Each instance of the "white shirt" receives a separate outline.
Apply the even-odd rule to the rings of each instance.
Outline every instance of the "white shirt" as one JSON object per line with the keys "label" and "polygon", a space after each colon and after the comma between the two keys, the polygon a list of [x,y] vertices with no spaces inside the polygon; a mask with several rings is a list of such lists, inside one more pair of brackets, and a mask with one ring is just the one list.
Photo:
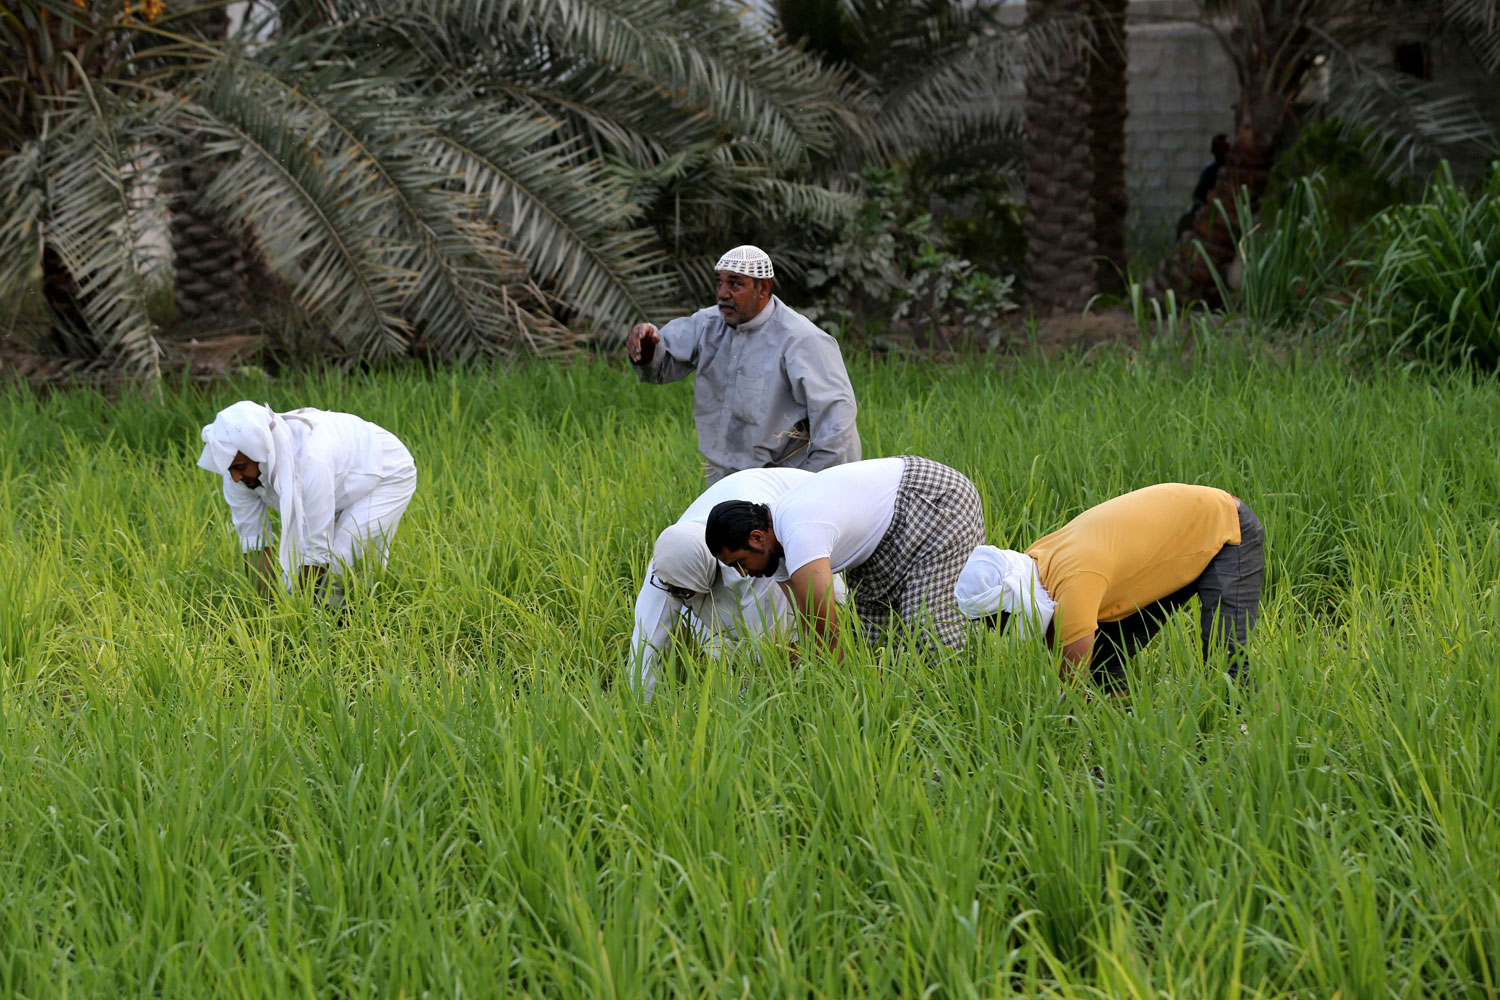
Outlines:
{"label": "white shirt", "polygon": [[894,514],[896,496],[904,469],[904,461],[898,457],[855,462],[824,470],[770,504],[773,530],[783,550],[783,559],[771,579],[787,581],[794,572],[819,558],[829,558],[834,574],[856,567],[867,561],[890,527]]}
{"label": "white shirt", "polygon": [[[650,584],[655,563],[649,563],[646,578],[636,600],[631,652],[640,684],[649,699],[656,681],[653,661],[670,640],[671,631],[685,610],[692,614],[690,625],[702,640],[717,635],[734,639],[791,627],[793,615],[781,588],[768,578],[746,577],[719,564],[712,589],[684,602]],[[712,508],[721,501],[738,499],[767,504],[814,476],[810,471],[789,468],[749,469],[722,478],[698,497],[678,520],[705,525]]]}
{"label": "white shirt", "polygon": [[[306,537],[297,540],[297,561],[302,565],[328,565],[332,562],[335,525],[338,514],[369,495],[385,477],[414,474],[415,468],[409,452],[391,432],[352,414],[305,408],[282,414],[295,439],[297,471],[302,487]],[[282,509],[277,484],[263,474],[260,488],[251,491],[244,483],[236,483],[226,472],[222,489],[244,552],[255,551],[266,547],[268,511]]]}

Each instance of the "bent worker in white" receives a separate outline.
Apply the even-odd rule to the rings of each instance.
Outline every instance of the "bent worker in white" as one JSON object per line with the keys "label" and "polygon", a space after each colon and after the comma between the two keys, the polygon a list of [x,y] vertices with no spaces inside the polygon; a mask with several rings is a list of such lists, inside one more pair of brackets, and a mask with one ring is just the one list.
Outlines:
{"label": "bent worker in white", "polygon": [[[749,496],[770,504],[814,474],[800,469],[771,468],[745,470],[726,476],[702,493],[675,522],[660,533],[635,605],[634,628],[631,641],[631,682],[650,699],[657,681],[655,661],[675,637],[693,637],[713,651],[720,640],[737,640],[763,634],[793,637],[795,621],[785,595],[770,579],[746,576],[719,564],[705,546],[705,525],[710,511],[722,500]],[[834,598],[841,603],[844,597],[843,579],[836,577]]]}
{"label": "bent worker in white", "polygon": [[[318,585],[334,604],[341,598],[336,578],[367,551],[385,564],[390,540],[414,493],[418,475],[410,452],[391,432],[351,414],[306,408],[280,413],[248,400],[220,410],[213,422],[202,429],[203,450],[197,465],[223,476],[223,492],[245,555],[246,567],[264,594],[270,590],[278,562],[282,585],[289,590],[299,582]],[[268,515],[273,509],[280,514],[281,530],[276,559],[273,563],[267,535]]]}

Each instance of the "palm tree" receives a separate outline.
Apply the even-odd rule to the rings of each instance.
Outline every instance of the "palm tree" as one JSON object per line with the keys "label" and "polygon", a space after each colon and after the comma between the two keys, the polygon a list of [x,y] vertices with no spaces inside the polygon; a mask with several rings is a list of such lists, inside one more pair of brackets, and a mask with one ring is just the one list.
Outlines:
{"label": "palm tree", "polygon": [[1315,73],[1327,73],[1331,89],[1324,111],[1368,132],[1371,149],[1384,150],[1384,165],[1393,169],[1418,163],[1425,154],[1471,142],[1494,143],[1490,131],[1470,102],[1435,85],[1401,73],[1367,54],[1394,34],[1422,30],[1471,46],[1491,72],[1500,69],[1500,18],[1495,0],[1197,0],[1201,22],[1214,31],[1237,72],[1240,94],[1228,158],[1206,203],[1193,220],[1191,235],[1162,263],[1150,285],[1155,292],[1173,291],[1212,301],[1218,292],[1213,269],[1222,273],[1234,259],[1236,239],[1234,204],[1243,190],[1253,211],[1258,205],[1271,171],[1298,125],[1303,91]]}
{"label": "palm tree", "polygon": [[173,177],[191,207],[248,248],[344,360],[376,360],[406,351],[415,339],[442,358],[565,349],[576,332],[611,331],[668,307],[709,264],[676,266],[668,250],[709,255],[699,242],[723,239],[745,222],[826,224],[848,208],[847,199],[798,173],[859,135],[861,120],[839,76],[751,31],[713,0],[286,0],[275,5],[275,37],[253,43],[182,30],[199,7],[169,10],[157,0],[1,0],[0,57],[23,71],[0,79],[0,302],[46,277],[56,317],[72,308],[91,348],[123,372],[150,377],[158,371],[156,321],[148,305],[150,282],[170,262],[147,233],[169,215]]}

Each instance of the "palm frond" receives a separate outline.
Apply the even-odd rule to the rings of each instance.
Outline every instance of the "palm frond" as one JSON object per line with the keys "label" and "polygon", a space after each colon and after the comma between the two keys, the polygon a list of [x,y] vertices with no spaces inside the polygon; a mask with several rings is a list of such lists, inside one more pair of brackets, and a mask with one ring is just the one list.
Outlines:
{"label": "palm frond", "polygon": [[450,114],[430,124],[422,141],[434,164],[461,178],[466,193],[478,199],[481,214],[506,232],[509,245],[527,261],[534,276],[598,330],[621,326],[636,317],[656,314],[668,297],[670,284],[654,234],[632,226],[639,213],[616,174],[578,150],[538,143],[537,138],[555,127],[552,123],[473,108]]}
{"label": "palm frond", "polygon": [[48,216],[44,229],[45,243],[56,252],[77,286],[76,300],[104,357],[115,359],[131,376],[152,379],[160,377],[157,328],[148,310],[148,280],[167,260],[145,236],[155,220],[165,218],[166,207],[159,160],[140,139],[153,131],[117,105],[108,91],[88,89],[71,114],[58,118],[46,143],[47,196]]}
{"label": "palm frond", "polygon": [[319,121],[315,130],[333,147],[349,149],[371,174],[371,183],[388,193],[392,236],[396,237],[393,263],[416,276],[404,313],[429,347],[448,360],[505,354],[522,344],[534,352],[551,351],[566,338],[566,331],[543,312],[544,297],[527,276],[525,261],[506,248],[501,231],[477,218],[477,199],[461,191],[460,179],[433,162],[425,145],[426,121],[440,112],[429,100],[402,94],[383,79],[344,75],[326,66],[306,74],[295,45],[291,56],[272,50],[239,65],[239,76],[258,75],[265,87],[280,91],[277,99]]}
{"label": "palm frond", "polygon": [[1466,42],[1490,73],[1500,73],[1500,0],[1444,0],[1443,11],[1445,19]]}
{"label": "palm frond", "polygon": [[1333,57],[1329,73],[1334,82],[1324,111],[1343,120],[1350,127],[1367,129],[1370,151],[1381,154],[1379,169],[1383,172],[1415,172],[1421,163],[1465,145],[1477,144],[1494,153],[1497,149],[1495,134],[1468,96],[1380,65],[1375,65],[1330,40]]}
{"label": "palm frond", "polygon": [[411,331],[402,309],[418,278],[399,258],[411,248],[385,225],[395,194],[374,174],[361,148],[323,140],[332,127],[327,120],[287,101],[257,73],[238,74],[239,60],[224,59],[207,78],[201,100],[184,108],[182,122],[202,134],[206,152],[221,161],[219,175],[201,197],[239,231],[252,235],[268,265],[288,282],[297,300],[317,315],[352,358],[375,359],[405,351]]}
{"label": "palm frond", "polygon": [[43,149],[41,142],[34,141],[25,144],[16,152],[0,160],[0,302],[17,301],[26,290],[36,285],[42,275],[43,223],[46,201]]}
{"label": "palm frond", "polygon": [[1022,65],[1013,36],[998,34],[954,53],[930,72],[884,95],[874,126],[880,147],[896,159],[945,143],[951,136],[978,129],[1004,130],[1020,120],[1024,110],[1024,87],[1019,71]]}

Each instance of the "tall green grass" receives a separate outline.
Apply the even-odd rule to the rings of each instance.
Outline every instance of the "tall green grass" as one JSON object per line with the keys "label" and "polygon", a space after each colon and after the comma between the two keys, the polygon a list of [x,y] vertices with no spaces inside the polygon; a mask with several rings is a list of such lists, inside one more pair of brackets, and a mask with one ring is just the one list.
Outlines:
{"label": "tall green grass", "polygon": [[1456,185],[1446,164],[1429,185],[1420,203],[1393,207],[1376,218],[1368,285],[1362,292],[1358,314],[1363,325],[1360,342],[1386,354],[1409,354],[1427,360],[1449,363],[1474,363],[1491,370],[1500,364],[1500,164],[1493,164],[1485,181],[1472,193]]}
{"label": "tall green grass", "polygon": [[[669,656],[674,675],[645,706],[621,682],[631,606],[651,540],[700,490],[685,386],[643,388],[618,366],[533,367],[498,375],[341,377],[175,391],[158,407],[86,393],[0,396],[0,993],[21,996],[647,996],[1480,997],[1500,994],[1500,690],[1493,675],[1500,608],[1500,386],[1465,376],[1353,375],[1302,357],[1277,363],[1205,344],[1190,366],[1119,355],[1090,361],[853,366],[867,456],[918,452],[965,470],[983,493],[991,542],[1022,545],[1093,503],[1147,482],[1213,482],[1246,498],[1268,528],[1267,598],[1253,647],[1258,687],[1238,694],[1198,662],[1193,620],[1185,615],[1133,664],[1130,706],[1060,692],[1045,654],[984,635],[965,655],[924,660],[864,649],[841,664]],[[355,411],[397,432],[415,453],[423,478],[385,572],[358,579],[343,621],[298,599],[261,604],[244,578],[215,478],[194,468],[199,424],[240,396]]]}

